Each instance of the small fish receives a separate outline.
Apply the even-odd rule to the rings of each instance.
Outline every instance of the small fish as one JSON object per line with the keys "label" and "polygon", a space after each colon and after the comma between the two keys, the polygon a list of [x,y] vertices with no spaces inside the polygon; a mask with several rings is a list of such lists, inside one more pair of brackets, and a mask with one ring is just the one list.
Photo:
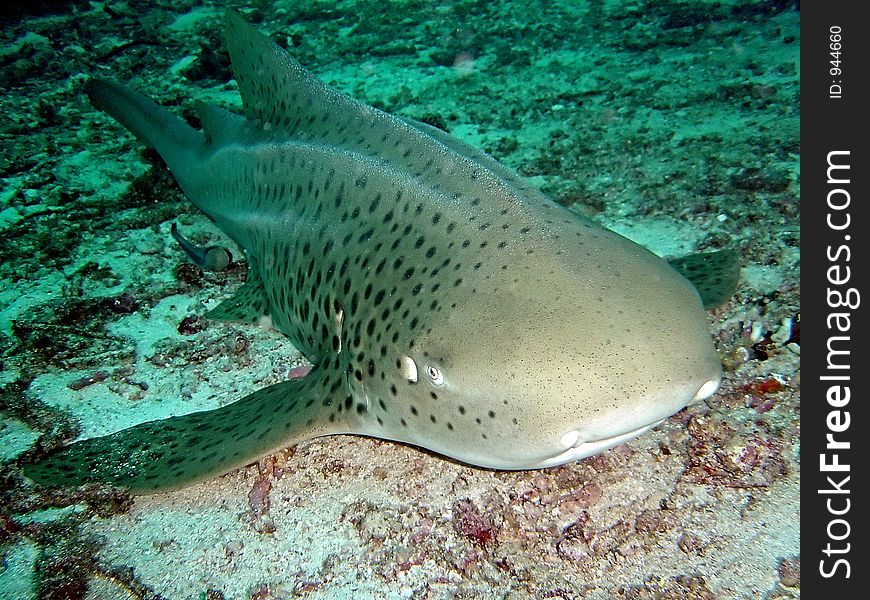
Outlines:
{"label": "small fish", "polygon": [[220,246],[211,246],[203,248],[197,246],[191,242],[179,232],[176,223],[172,223],[171,228],[171,234],[191,261],[198,266],[205,269],[215,271],[225,270],[232,262],[232,255],[228,249]]}
{"label": "small fish", "polygon": [[728,252],[675,262],[695,285],[664,260],[627,239],[584,220],[555,203],[487,155],[431,126],[385,113],[350,98],[325,85],[233,11],[226,16],[226,38],[246,113],[243,117],[214,106],[198,105],[203,133],[134,90],[97,78],[85,88],[93,104],[116,118],[142,142],[158,151],[191,201],[246,253],[248,281],[231,297],[206,314],[209,318],[255,323],[266,317],[314,364],[306,376],[271,385],[222,408],[145,423],[111,435],[78,441],[24,468],[26,475],[40,484],[114,483],[141,494],[173,489],[238,468],[266,454],[316,436],[349,432],[417,445],[470,464],[495,469],[538,469],[584,458],[635,437],[692,402],[708,398],[720,387],[721,369],[702,307],[728,299],[737,281],[736,255]]}

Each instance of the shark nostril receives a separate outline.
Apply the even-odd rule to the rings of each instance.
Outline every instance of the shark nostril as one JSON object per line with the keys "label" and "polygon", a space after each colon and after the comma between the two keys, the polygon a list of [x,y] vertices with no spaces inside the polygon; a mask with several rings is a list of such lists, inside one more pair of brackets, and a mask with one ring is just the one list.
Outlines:
{"label": "shark nostril", "polygon": [[572,448],[576,446],[579,440],[579,433],[577,430],[573,430],[566,433],[562,436],[560,440],[560,444],[565,448]]}
{"label": "shark nostril", "polygon": [[703,384],[692,399],[693,402],[702,401],[710,397],[718,390],[721,381],[719,378],[714,380],[710,380]]}

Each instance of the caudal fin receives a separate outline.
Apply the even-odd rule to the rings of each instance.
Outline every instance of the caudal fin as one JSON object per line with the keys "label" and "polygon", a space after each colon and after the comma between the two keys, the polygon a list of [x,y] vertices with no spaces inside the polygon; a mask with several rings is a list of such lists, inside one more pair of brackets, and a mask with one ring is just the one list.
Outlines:
{"label": "caudal fin", "polygon": [[174,489],[228,472],[277,450],[310,438],[338,432],[337,425],[329,419],[332,409],[324,374],[316,369],[303,379],[282,382],[260,390],[236,402],[220,408],[146,423],[103,437],[87,439],[67,446],[35,463],[24,465],[23,472],[28,478],[42,485],[71,486],[101,482],[125,487],[135,494],[147,494]]}
{"label": "caudal fin", "polygon": [[197,152],[204,146],[206,136],[189,125],[180,117],[158,105],[145,95],[115,82],[95,77],[86,83],[85,90],[92,104],[117,120],[135,135],[141,142],[154,149],[162,156],[173,172],[182,167]]}

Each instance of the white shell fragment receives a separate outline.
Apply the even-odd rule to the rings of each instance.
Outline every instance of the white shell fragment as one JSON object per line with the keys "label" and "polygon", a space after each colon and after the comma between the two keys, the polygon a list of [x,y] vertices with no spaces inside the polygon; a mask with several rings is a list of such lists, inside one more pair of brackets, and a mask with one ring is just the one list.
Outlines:
{"label": "white shell fragment", "polygon": [[403,356],[400,360],[400,372],[407,380],[413,383],[417,382],[418,378],[418,372],[416,363],[410,356]]}

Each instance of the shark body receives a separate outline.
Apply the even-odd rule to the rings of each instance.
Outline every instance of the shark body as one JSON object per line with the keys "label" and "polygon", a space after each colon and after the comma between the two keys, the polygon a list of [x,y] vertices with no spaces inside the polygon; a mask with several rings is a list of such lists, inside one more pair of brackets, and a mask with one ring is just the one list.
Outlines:
{"label": "shark body", "polygon": [[[471,464],[500,469],[542,468],[589,456],[638,435],[690,403],[715,393],[722,371],[708,331],[702,300],[695,286],[668,263],[625,238],[583,220],[543,195],[490,157],[432,127],[388,115],[329,88],[268,39],[230,11],[226,19],[227,41],[246,112],[242,117],[213,106],[199,106],[203,133],[138,93],[106,80],[92,80],[87,90],[91,100],[159,152],[190,200],[245,251],[250,273],[243,287],[206,316],[255,323],[266,315],[315,365],[306,378],[274,384],[222,408],[150,422],[104,437],[79,441],[25,467],[26,475],[40,483],[72,485],[100,480],[124,486],[139,494],[165,490],[230,471],[268,453],[318,435],[352,433],[411,443]],[[736,275],[730,254],[687,259],[678,267],[695,281],[705,280],[704,299],[709,305],[730,295]]]}

